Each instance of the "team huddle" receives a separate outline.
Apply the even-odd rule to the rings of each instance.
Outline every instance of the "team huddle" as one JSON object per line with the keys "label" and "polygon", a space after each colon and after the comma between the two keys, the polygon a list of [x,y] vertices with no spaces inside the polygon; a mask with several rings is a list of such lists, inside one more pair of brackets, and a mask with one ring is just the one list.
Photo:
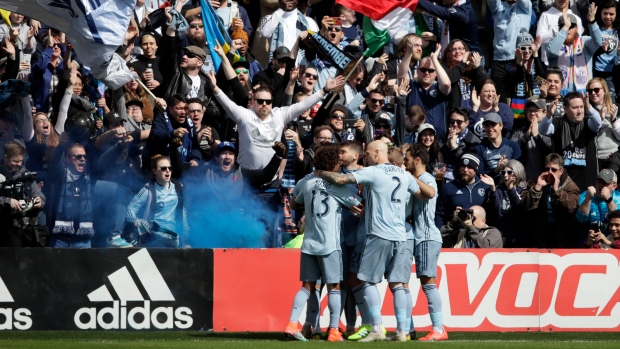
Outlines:
{"label": "team huddle", "polygon": [[[420,144],[414,144],[403,154],[399,148],[391,148],[388,156],[388,144],[378,140],[369,144],[363,152],[364,168],[358,169],[358,159],[362,152],[361,143],[354,141],[322,145],[315,154],[314,163],[315,171],[296,184],[290,209],[305,209],[305,232],[301,249],[300,278],[303,284],[294,299],[291,315],[285,333],[291,338],[304,341],[321,333],[318,321],[320,287],[326,284],[330,314],[328,341],[344,341],[343,333],[338,327],[340,314],[344,311],[347,324],[346,333],[348,339],[362,342],[381,341],[387,338],[381,315],[382,302],[377,285],[385,277],[393,294],[397,328],[390,341],[403,341],[416,338],[411,314],[413,305],[408,286],[412,264],[415,257],[416,273],[427,299],[433,328],[431,332],[419,340],[431,341],[449,339],[443,327],[441,298],[437,289],[435,278],[442,241],[440,232],[434,224],[437,189],[435,178],[425,170],[430,156]],[[307,302],[307,317],[301,331],[298,326],[298,320]],[[361,326],[355,331],[355,325],[358,309],[361,317]],[[390,161],[393,151],[399,152],[400,161]]]}

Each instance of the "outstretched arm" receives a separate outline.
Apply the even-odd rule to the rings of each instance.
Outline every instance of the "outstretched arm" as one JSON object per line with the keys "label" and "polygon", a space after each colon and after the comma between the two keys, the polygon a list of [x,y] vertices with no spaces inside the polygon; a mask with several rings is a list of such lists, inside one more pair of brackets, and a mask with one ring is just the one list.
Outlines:
{"label": "outstretched arm", "polygon": [[357,184],[356,178],[351,174],[342,174],[333,172],[318,170],[315,171],[315,175],[333,184],[341,185],[350,184]]}

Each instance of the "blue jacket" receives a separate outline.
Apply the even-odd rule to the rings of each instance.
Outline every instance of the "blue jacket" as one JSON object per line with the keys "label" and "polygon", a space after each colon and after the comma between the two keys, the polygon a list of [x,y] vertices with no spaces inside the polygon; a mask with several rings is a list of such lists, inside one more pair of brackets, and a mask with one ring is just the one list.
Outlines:
{"label": "blue jacket", "polygon": [[[32,65],[32,75],[33,79],[32,84],[32,94],[35,107],[39,111],[47,113],[50,107],[50,85],[53,73],[49,64],[51,59],[53,48],[47,46],[40,59]],[[64,69],[62,60],[60,60],[56,68],[56,75],[60,78],[62,78]],[[63,47],[62,52],[61,56],[65,55]]]}
{"label": "blue jacket", "polygon": [[[578,223],[598,223],[602,233],[607,236],[610,233],[608,229],[609,220],[608,217],[608,205],[596,195],[591,199],[589,215],[586,215],[577,208],[575,217]],[[620,193],[617,189],[612,192],[612,197],[617,209],[620,208]],[[587,190],[581,193],[579,197],[579,206],[581,206],[585,200],[587,194]],[[584,238],[587,235],[583,235]]]}
{"label": "blue jacket", "polygon": [[145,149],[147,156],[143,160],[143,165],[148,163],[152,155],[160,154],[168,157],[171,149],[170,143],[174,137],[173,133],[176,128],[185,127],[189,132],[184,135],[182,141],[182,146],[177,149],[181,154],[181,158],[183,162],[188,162],[193,159],[198,161],[203,159],[198,148],[197,133],[194,125],[191,119],[187,117],[184,124],[180,125],[165,113],[159,113],[155,116]]}
{"label": "blue jacket", "polygon": [[419,0],[417,8],[425,11],[444,20],[448,20],[449,28],[450,40],[457,39],[463,40],[467,45],[471,52],[477,52],[483,55],[479,40],[477,18],[474,10],[469,0],[459,6],[443,7],[426,0]]}
{"label": "blue jacket", "polygon": [[488,185],[480,181],[480,177],[476,176],[475,183],[471,190],[464,184],[457,180],[447,183],[441,188],[437,202],[435,217],[435,224],[439,230],[447,222],[451,221],[455,210],[458,205],[463,209],[468,209],[473,206],[483,206],[488,200],[490,188]]}
{"label": "blue jacket", "polygon": [[494,19],[494,37],[493,41],[494,53],[493,60],[511,60],[515,58],[515,54],[516,40],[521,28],[523,28],[529,31],[531,21],[532,7],[531,1],[527,0],[517,0],[517,2],[511,5],[504,1],[498,0],[486,0]]}
{"label": "blue jacket", "polygon": [[502,138],[502,141],[499,147],[495,147],[486,137],[476,148],[476,152],[481,161],[479,168],[479,173],[488,174],[495,169],[504,155],[509,160],[513,159],[518,161],[521,157],[521,150],[517,143],[507,138]]}

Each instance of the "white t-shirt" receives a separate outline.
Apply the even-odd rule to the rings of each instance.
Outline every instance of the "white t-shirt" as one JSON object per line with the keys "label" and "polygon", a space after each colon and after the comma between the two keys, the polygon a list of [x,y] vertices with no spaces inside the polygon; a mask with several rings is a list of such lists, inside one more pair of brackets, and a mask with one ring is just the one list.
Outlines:
{"label": "white t-shirt", "polygon": [[198,93],[200,88],[201,82],[200,75],[195,75],[197,76],[189,76],[192,81],[192,85],[191,90],[187,93],[186,97],[189,98],[194,98],[198,97]]}

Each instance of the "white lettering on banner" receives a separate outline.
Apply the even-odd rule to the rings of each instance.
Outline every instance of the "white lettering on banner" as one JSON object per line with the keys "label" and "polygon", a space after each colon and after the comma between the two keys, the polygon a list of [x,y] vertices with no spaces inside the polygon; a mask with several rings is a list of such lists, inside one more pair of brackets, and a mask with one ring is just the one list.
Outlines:
{"label": "white lettering on banner", "polygon": [[[563,255],[551,253],[525,252],[490,252],[481,256],[466,252],[445,252],[440,255],[438,266],[438,289],[442,297],[444,324],[450,328],[489,330],[500,329],[529,329],[553,327],[563,329],[610,329],[620,327],[620,277],[619,259],[612,253],[567,253]],[[427,327],[431,325],[425,296],[415,275],[415,265],[410,280],[410,293],[414,303],[413,317],[416,328]],[[396,328],[396,320],[393,310],[392,296],[386,281],[377,285],[384,301],[382,309],[384,325],[388,328]],[[327,292],[322,291],[320,325],[326,328],[329,324],[329,313],[327,309]],[[303,310],[300,319],[306,318]],[[340,321],[346,322],[344,315]],[[359,316],[356,325],[360,323]]]}
{"label": "white lettering on banner", "polygon": [[[30,317],[32,315],[30,310],[25,308],[18,308],[14,310],[13,308],[0,308],[0,330],[10,330],[14,329],[23,330],[27,330],[31,328],[33,323]],[[4,302],[11,303],[15,302],[11,294],[2,279],[0,277],[0,302]]]}

